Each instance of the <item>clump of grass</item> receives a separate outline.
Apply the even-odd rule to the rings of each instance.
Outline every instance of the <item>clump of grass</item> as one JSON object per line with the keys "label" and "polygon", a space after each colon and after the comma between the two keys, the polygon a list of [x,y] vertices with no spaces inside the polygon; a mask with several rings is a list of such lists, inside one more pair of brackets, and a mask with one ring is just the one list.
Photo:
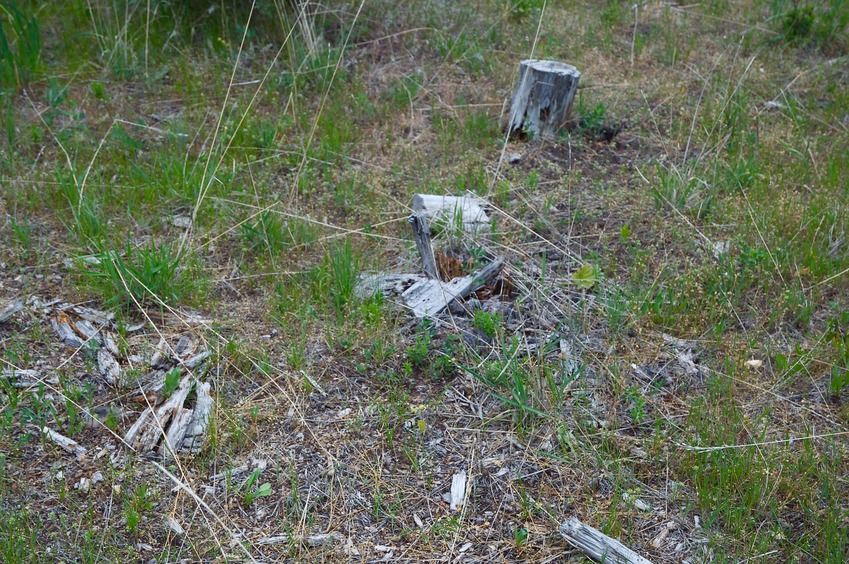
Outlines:
{"label": "clump of grass", "polygon": [[18,89],[34,77],[39,67],[42,47],[40,27],[38,18],[27,8],[14,1],[5,1],[0,4],[0,88]]}
{"label": "clump of grass", "polygon": [[189,263],[185,252],[180,252],[168,243],[157,245],[152,240],[146,247],[134,248],[128,244],[123,255],[105,247],[86,261],[83,272],[94,288],[105,297],[105,305],[112,307],[130,307],[134,304],[145,305],[162,303],[172,305],[189,298],[199,287],[198,280],[193,279],[189,271]]}

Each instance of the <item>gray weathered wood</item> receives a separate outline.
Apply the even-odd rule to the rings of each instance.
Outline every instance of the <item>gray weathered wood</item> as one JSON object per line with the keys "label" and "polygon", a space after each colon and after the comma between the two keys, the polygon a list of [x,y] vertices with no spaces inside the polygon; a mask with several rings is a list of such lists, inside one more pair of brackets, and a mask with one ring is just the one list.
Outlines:
{"label": "gray weathered wood", "polygon": [[42,430],[46,438],[64,450],[74,455],[78,459],[82,458],[87,452],[86,448],[80,445],[75,441],[45,426]]}
{"label": "gray weathered wood", "polygon": [[196,387],[196,401],[192,416],[181,444],[182,451],[191,454],[197,454],[203,446],[207,433],[214,404],[214,400],[210,393],[211,385],[208,383],[198,383]]}
{"label": "gray weathered wood", "polygon": [[503,264],[503,258],[498,258],[472,275],[456,278],[449,282],[441,282],[437,280],[424,279],[415,284],[402,294],[402,298],[416,317],[421,318],[438,315],[455,299],[464,298],[494,277],[499,271]]}
{"label": "gray weathered wood", "polygon": [[487,229],[490,224],[490,219],[485,210],[486,204],[483,200],[469,196],[462,197],[422,194],[414,194],[412,204],[414,212],[425,214],[428,220],[451,226],[458,220],[462,222],[463,231],[470,233],[477,233]]}
{"label": "gray weathered wood", "polygon": [[24,304],[22,300],[18,299],[12,301],[5,306],[0,310],[0,323],[4,322],[20,311],[24,309]]}
{"label": "gray weathered wood", "polygon": [[109,331],[105,331],[103,334],[103,344],[106,349],[117,359],[121,356],[120,351],[118,347],[115,334]]}
{"label": "gray weathered wood", "polygon": [[377,273],[375,274],[364,274],[360,278],[356,288],[356,294],[361,299],[367,299],[372,297],[379,292],[388,297],[401,294],[416,283],[427,278],[414,274],[399,274]]}
{"label": "gray weathered wood", "polygon": [[164,438],[159,448],[159,453],[166,460],[170,460],[176,458],[176,453],[180,451],[185,437],[189,429],[193,416],[194,410],[185,408],[181,406],[176,409]]}
{"label": "gray weathered wood", "polygon": [[62,321],[57,321],[57,319],[51,319],[51,324],[54,330],[66,346],[76,349],[82,348],[86,343],[78,336],[69,323]]}
{"label": "gray weathered wood", "polygon": [[139,453],[154,451],[169,423],[182,407],[186,398],[191,390],[192,378],[191,374],[187,374],[181,381],[177,389],[164,403],[157,407],[149,407],[145,409],[125,435],[125,442],[132,447],[136,448]]}
{"label": "gray weathered wood", "polygon": [[212,355],[212,351],[202,351],[182,363],[185,367],[191,370],[197,367],[204,361]]}
{"label": "gray weathered wood", "polygon": [[174,349],[174,354],[180,359],[184,359],[193,355],[198,345],[198,339],[192,334],[182,335]]}
{"label": "gray weathered wood", "polygon": [[423,269],[427,277],[438,281],[440,278],[431,242],[431,233],[427,221],[427,217],[424,213],[418,212],[410,215],[408,219],[412,229],[415,242],[422,261]]}
{"label": "gray weathered wood", "polygon": [[59,384],[58,375],[54,373],[41,379],[40,371],[31,369],[4,369],[0,371],[0,377],[8,382],[9,385],[16,388],[27,388],[36,387],[41,383],[54,386]]}
{"label": "gray weathered wood", "polygon": [[518,83],[513,93],[507,129],[510,134],[522,130],[536,137],[545,138],[554,138],[569,121],[571,110],[581,73],[573,66],[555,61],[537,60],[525,60],[520,62]]}
{"label": "gray weathered wood", "polygon": [[626,547],[622,543],[583,523],[575,517],[571,517],[561,524],[559,531],[561,537],[573,546],[583,551],[593,560],[607,564],[652,564],[649,560]]}
{"label": "gray weathered wood", "polygon": [[97,350],[97,360],[98,370],[109,385],[114,386],[119,386],[121,379],[121,369],[119,364],[109,351],[105,347]]}
{"label": "gray weathered wood", "polygon": [[98,333],[100,331],[89,320],[81,319],[74,322],[73,325],[74,330],[83,338],[87,341],[93,341],[99,344],[103,343]]}
{"label": "gray weathered wood", "polygon": [[465,498],[466,486],[466,471],[462,471],[459,473],[452,476],[452,484],[450,492],[450,511],[456,511],[462,507]]}

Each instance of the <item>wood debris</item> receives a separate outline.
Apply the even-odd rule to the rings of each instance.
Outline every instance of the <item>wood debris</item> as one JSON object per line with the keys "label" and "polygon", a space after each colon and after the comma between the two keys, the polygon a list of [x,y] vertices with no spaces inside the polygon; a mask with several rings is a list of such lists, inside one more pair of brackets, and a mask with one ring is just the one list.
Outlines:
{"label": "wood debris", "polygon": [[598,530],[583,523],[575,517],[571,517],[559,526],[559,533],[563,539],[573,546],[583,551],[593,560],[607,564],[652,564],[649,560],[631,550],[618,541],[604,534]]}
{"label": "wood debris", "polygon": [[457,197],[453,196],[419,194],[414,194],[412,204],[416,216],[420,214],[428,220],[447,228],[458,227],[462,226],[463,231],[474,234],[486,230],[490,227],[491,221],[485,210],[487,206],[486,201],[470,196]]}
{"label": "wood debris", "polygon": [[466,471],[462,471],[459,473],[452,476],[452,484],[450,492],[450,507],[451,511],[456,511],[462,507],[465,498],[466,484]]}
{"label": "wood debris", "polygon": [[441,282],[437,280],[427,279],[419,281],[404,292],[401,296],[407,306],[417,318],[422,318],[436,316],[446,309],[455,299],[464,298],[468,296],[477,289],[483,286],[498,274],[503,264],[503,259],[499,258],[473,274],[459,278],[456,278],[449,282]]}
{"label": "wood debris", "polygon": [[102,348],[97,351],[97,360],[98,370],[105,380],[110,386],[117,386],[120,384],[122,371],[119,364],[110,351],[106,348]]}
{"label": "wood debris", "polygon": [[23,310],[24,304],[22,300],[18,299],[12,301],[3,307],[0,311],[0,323],[6,322],[10,318],[17,313]]}
{"label": "wood debris", "polygon": [[8,382],[9,385],[17,389],[37,387],[42,383],[54,386],[59,384],[58,374],[53,373],[42,378],[39,370],[27,369],[3,369],[0,373],[0,378]]}
{"label": "wood debris", "polygon": [[64,450],[74,455],[78,459],[82,458],[88,450],[72,439],[61,434],[45,426],[42,431],[46,438]]}
{"label": "wood debris", "polygon": [[79,337],[72,327],[72,322],[66,313],[60,312],[55,318],[51,319],[51,324],[54,330],[57,334],[62,342],[67,346],[74,349],[81,349],[85,346],[85,342]]}
{"label": "wood debris", "polygon": [[[204,444],[214,403],[210,393],[211,385],[205,382],[197,382],[192,374],[188,373],[183,377],[175,391],[159,405],[154,403],[146,408],[125,435],[125,442],[140,453],[156,452],[165,459],[172,459],[178,454],[198,454]],[[185,403],[193,389],[195,393],[194,407],[190,407]]]}

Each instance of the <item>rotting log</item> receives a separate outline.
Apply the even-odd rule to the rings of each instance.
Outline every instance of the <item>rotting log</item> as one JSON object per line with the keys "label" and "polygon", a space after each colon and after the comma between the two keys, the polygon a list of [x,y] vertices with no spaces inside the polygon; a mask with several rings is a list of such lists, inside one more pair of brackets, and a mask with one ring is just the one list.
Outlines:
{"label": "rotting log", "polygon": [[512,97],[509,118],[506,128],[509,135],[521,131],[538,138],[553,138],[567,125],[581,73],[573,66],[555,61],[541,60],[525,60],[520,62],[518,82]]}
{"label": "rotting log", "polygon": [[618,541],[604,534],[598,530],[583,523],[575,517],[571,517],[559,526],[559,533],[563,539],[573,546],[583,551],[593,560],[607,564],[653,564],[649,560],[641,556]]}

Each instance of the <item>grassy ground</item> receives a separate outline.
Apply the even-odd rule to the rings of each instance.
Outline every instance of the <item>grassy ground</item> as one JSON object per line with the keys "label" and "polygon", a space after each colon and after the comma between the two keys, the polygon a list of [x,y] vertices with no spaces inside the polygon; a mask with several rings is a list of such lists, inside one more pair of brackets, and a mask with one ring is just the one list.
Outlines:
{"label": "grassy ground", "polygon": [[[1,0],[0,34],[0,305],[20,297],[28,307],[0,325],[1,370],[39,369],[46,382],[23,390],[0,378],[0,555],[4,561],[223,560],[387,560],[582,561],[557,534],[557,524],[574,515],[656,562],[843,562],[849,554],[849,389],[849,8],[842,1],[725,0],[699,4],[521,0],[307,3],[301,13],[285,0],[185,2],[152,0],[98,2]],[[122,354],[195,333],[215,359],[197,377],[212,383],[216,404],[209,436],[200,454],[160,462],[125,449],[121,439],[143,408],[129,396],[143,370],[129,362],[124,391],[104,385],[88,355],[63,347],[51,328],[48,301],[57,299],[115,312]],[[511,291],[474,312],[418,323],[389,299],[355,297],[359,272],[417,270],[406,215],[416,192],[481,195],[494,206],[492,231],[464,247],[465,260],[502,254]],[[583,72],[573,128],[557,140],[505,139],[498,124],[521,60],[530,56],[568,61]],[[76,439],[90,451],[78,460],[42,437],[44,425]],[[460,471],[468,476],[465,503],[453,512],[443,497]],[[103,477],[88,489],[74,487],[98,472]],[[522,154],[516,165],[501,161],[506,151]],[[448,229],[440,244],[458,246]]]}

